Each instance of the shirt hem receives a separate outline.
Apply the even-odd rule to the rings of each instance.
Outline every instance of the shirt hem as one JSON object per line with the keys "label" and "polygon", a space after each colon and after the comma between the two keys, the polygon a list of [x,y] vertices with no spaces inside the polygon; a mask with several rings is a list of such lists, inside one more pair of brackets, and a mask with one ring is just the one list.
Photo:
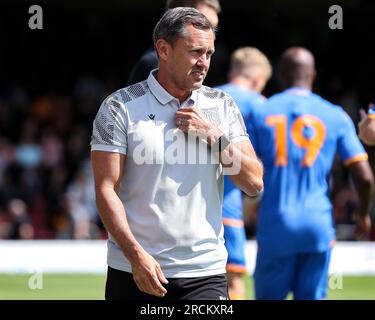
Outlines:
{"label": "shirt hem", "polygon": [[116,146],[110,145],[106,145],[95,144],[91,145],[91,151],[103,151],[117,153],[125,154],[126,156],[126,149],[123,147]]}
{"label": "shirt hem", "polygon": [[[202,270],[180,271],[164,271],[163,269],[163,273],[166,278],[192,278],[199,277],[212,276],[222,274],[226,274],[226,270],[225,265],[221,268],[220,268],[209,270]],[[121,263],[114,261],[108,260],[107,262],[108,266],[114,269],[130,273],[132,273],[131,268],[131,266],[123,263]]]}

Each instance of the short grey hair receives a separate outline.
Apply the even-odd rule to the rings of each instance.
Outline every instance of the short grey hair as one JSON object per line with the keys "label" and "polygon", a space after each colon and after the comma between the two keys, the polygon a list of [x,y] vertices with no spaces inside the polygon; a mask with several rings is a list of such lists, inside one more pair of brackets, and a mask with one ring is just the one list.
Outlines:
{"label": "short grey hair", "polygon": [[166,10],[177,7],[191,7],[196,8],[201,5],[209,7],[213,9],[217,14],[221,13],[221,6],[219,0],[167,0],[166,5]]}
{"label": "short grey hair", "polygon": [[201,12],[194,8],[188,7],[177,7],[166,11],[156,25],[154,29],[153,36],[154,46],[159,39],[163,39],[173,46],[179,38],[186,37],[186,32],[185,27],[190,24],[194,26],[195,28],[203,30],[207,30],[211,29],[215,34],[216,30],[209,21]]}

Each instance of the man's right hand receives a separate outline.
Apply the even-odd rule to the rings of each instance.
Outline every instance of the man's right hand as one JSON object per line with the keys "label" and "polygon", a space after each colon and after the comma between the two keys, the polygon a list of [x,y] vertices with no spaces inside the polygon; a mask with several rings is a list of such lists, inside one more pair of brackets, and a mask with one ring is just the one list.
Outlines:
{"label": "man's right hand", "polygon": [[139,290],[148,294],[157,296],[162,298],[167,292],[167,291],[162,284],[168,284],[168,281],[165,277],[158,262],[150,255],[145,251],[141,249],[136,258],[132,259],[131,263],[132,269],[133,278],[139,289]]}

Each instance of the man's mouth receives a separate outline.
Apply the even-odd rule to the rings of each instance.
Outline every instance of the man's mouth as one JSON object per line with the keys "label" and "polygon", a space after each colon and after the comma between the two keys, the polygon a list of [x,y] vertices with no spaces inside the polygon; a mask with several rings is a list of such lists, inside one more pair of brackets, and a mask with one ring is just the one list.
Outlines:
{"label": "man's mouth", "polygon": [[192,71],[192,73],[194,76],[203,77],[205,76],[205,72],[200,70],[196,70]]}

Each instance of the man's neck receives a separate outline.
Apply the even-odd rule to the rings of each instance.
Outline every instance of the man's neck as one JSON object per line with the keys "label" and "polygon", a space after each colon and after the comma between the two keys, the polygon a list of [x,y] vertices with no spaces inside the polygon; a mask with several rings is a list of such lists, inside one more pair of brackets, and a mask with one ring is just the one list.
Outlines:
{"label": "man's neck", "polygon": [[240,87],[247,90],[253,91],[257,91],[256,89],[248,80],[241,77],[236,77],[232,79],[231,78],[230,83],[231,83]]}
{"label": "man's neck", "polygon": [[182,90],[176,87],[172,81],[162,73],[159,69],[155,78],[159,83],[169,94],[178,99],[180,103],[184,102],[191,94],[191,91]]}
{"label": "man's neck", "polygon": [[289,89],[295,87],[293,88],[298,88],[305,89],[311,91],[312,89],[312,85],[310,84],[309,83],[296,81],[297,82],[294,82],[289,85],[288,85],[286,89]]}

